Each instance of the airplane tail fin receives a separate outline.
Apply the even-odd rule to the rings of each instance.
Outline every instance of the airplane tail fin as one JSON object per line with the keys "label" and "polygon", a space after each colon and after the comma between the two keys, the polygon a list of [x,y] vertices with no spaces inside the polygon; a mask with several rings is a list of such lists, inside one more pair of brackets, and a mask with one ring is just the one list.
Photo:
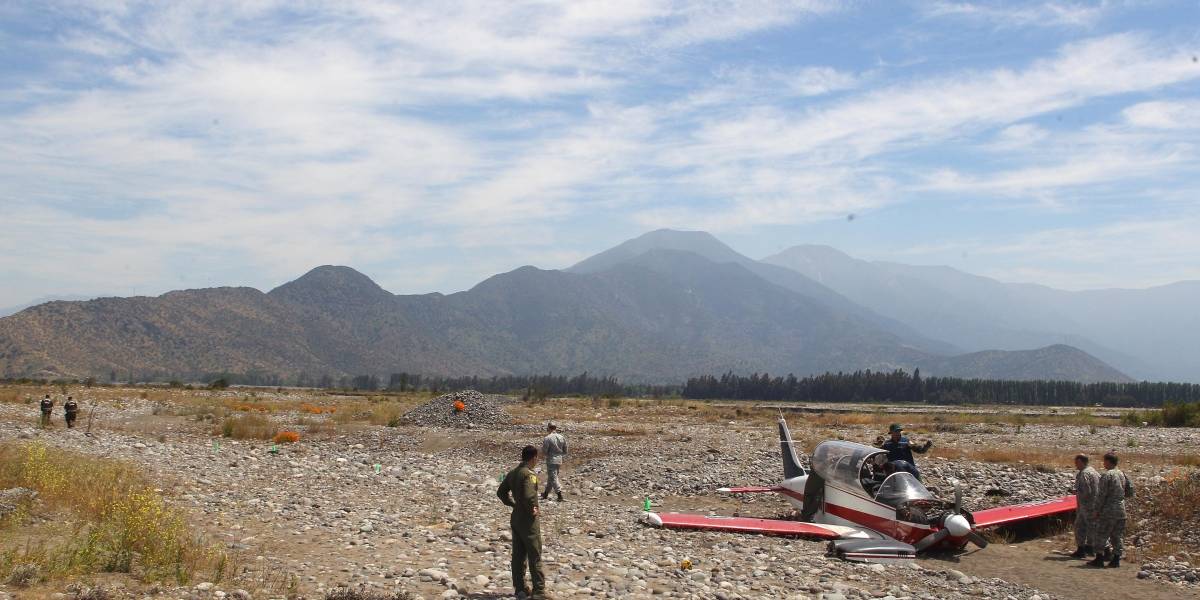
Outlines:
{"label": "airplane tail fin", "polygon": [[780,417],[778,425],[785,480],[805,475],[805,470],[801,467],[790,432],[784,419]]}

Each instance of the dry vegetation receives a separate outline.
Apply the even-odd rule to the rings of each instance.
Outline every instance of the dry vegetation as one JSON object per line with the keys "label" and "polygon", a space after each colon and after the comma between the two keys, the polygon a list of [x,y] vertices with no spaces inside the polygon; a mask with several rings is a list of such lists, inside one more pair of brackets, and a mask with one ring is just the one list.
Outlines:
{"label": "dry vegetation", "polygon": [[220,424],[218,433],[224,437],[235,439],[258,439],[265,440],[272,439],[279,431],[279,425],[262,415],[253,413],[226,417]]}
{"label": "dry vegetation", "polygon": [[[1165,478],[1165,482],[1159,485],[1146,487],[1138,491],[1137,501],[1129,504],[1129,514],[1130,533],[1135,536],[1146,535],[1148,539],[1148,556],[1160,557],[1176,554],[1183,548],[1179,542],[1171,539],[1171,535],[1184,531],[1194,531],[1200,527],[1200,484],[1200,471],[1181,468],[1175,470]],[[1162,530],[1152,527],[1143,533],[1142,525],[1147,519],[1152,523],[1170,523],[1172,527]]]}
{"label": "dry vegetation", "polygon": [[[59,450],[52,451],[42,444],[0,444],[0,487],[23,487],[37,491],[37,501],[24,507],[2,524],[5,529],[5,545],[0,548],[0,579],[25,585],[66,576],[99,572],[129,573],[147,581],[189,582],[199,574],[219,580],[227,570],[227,556],[194,534],[183,512],[171,506],[139,472],[125,463]],[[33,533],[20,531],[31,517],[57,526],[37,528]]]}

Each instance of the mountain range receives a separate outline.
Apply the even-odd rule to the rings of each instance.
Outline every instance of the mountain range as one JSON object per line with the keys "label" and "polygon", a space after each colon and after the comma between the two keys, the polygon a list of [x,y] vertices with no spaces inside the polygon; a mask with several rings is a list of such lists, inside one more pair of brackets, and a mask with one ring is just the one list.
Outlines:
{"label": "mountain range", "polygon": [[[1002,283],[949,269],[859,261],[828,247],[798,246],[759,262],[740,254],[707,233],[658,230],[626,242],[561,271],[526,266],[488,278],[467,291],[452,294],[394,295],[350,267],[323,266],[266,293],[250,288],[215,288],[169,292],[160,296],[47,302],[0,319],[0,375],[80,376],[136,373],[139,378],[192,377],[209,373],[270,373],[289,379],[402,372],[436,375],[481,375],[588,372],[615,375],[632,382],[677,382],[689,376],[729,371],[809,374],[830,371],[920,369],[927,375],[991,378],[1129,381],[1127,373],[1179,372],[1196,359],[1178,355],[1166,366],[1145,345],[1133,318],[1117,319],[1110,312],[1152,306],[1163,311],[1151,318],[1163,323],[1198,290],[1187,283],[1167,294],[1156,290],[1076,292]],[[1172,341],[1186,334],[1174,330],[1161,336]]]}

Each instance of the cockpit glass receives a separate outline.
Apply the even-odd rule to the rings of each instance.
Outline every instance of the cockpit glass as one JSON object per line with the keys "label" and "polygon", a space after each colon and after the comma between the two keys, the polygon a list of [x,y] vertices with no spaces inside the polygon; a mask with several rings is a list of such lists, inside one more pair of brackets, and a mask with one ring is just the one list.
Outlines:
{"label": "cockpit glass", "polygon": [[864,466],[867,474],[871,472],[866,465],[874,455],[880,454],[884,451],[872,447],[850,442],[834,440],[821,443],[814,451],[812,458],[812,467],[825,481],[841,485],[847,489],[862,489],[861,480],[864,476]]}
{"label": "cockpit glass", "polygon": [[914,500],[935,498],[913,475],[905,472],[897,472],[887,477],[880,486],[875,497],[876,501],[893,506],[897,506],[904,502]]}

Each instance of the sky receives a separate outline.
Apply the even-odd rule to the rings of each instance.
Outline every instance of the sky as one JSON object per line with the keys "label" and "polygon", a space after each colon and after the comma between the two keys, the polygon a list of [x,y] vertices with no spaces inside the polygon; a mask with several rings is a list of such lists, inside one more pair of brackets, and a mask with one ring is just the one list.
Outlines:
{"label": "sky", "polygon": [[1200,2],[757,1],[383,2],[377,0],[16,2],[0,6],[0,306],[56,294],[152,295],[179,288],[245,285],[267,290],[322,264],[352,265],[394,293],[454,292],[525,264],[558,269],[654,228],[703,229],[756,259],[800,243],[829,244],[859,258],[951,266],[1008,281],[1034,282],[1063,288],[1146,287],[1200,276]]}

